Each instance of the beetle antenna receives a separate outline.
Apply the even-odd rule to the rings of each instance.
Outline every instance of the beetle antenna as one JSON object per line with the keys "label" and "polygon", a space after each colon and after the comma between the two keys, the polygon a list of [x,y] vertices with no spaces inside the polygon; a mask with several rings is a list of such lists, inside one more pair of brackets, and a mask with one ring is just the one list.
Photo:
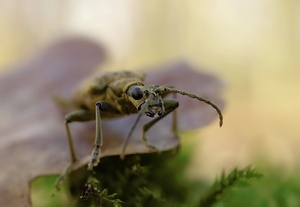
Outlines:
{"label": "beetle antenna", "polygon": [[219,116],[219,126],[221,127],[223,124],[223,116],[221,110],[213,103],[208,100],[191,93],[186,92],[181,90],[175,89],[177,88],[164,87],[160,87],[156,89],[155,92],[167,92],[176,93],[187,96],[191,98],[193,98],[206,103],[207,104],[213,107],[217,112]]}
{"label": "beetle antenna", "polygon": [[149,100],[152,100],[153,99],[153,95],[151,94],[145,101],[143,105],[138,113],[138,115],[128,134],[124,140],[122,147],[121,153],[120,155],[121,159],[124,159],[125,157],[125,150],[127,146],[129,140],[135,128],[141,117],[144,113],[146,108],[147,108],[149,104]]}

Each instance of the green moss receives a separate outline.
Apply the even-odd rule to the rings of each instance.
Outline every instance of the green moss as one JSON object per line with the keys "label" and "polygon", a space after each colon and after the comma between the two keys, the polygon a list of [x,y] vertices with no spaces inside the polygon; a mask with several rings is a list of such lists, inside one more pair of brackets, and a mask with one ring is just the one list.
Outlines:
{"label": "green moss", "polygon": [[233,190],[249,184],[252,179],[261,177],[255,170],[249,167],[242,169],[235,169],[227,175],[223,172],[218,180],[212,185],[205,181],[193,180],[188,179],[185,173],[193,150],[189,149],[185,144],[185,149],[181,149],[179,153],[175,153],[175,150],[158,154],[159,153],[126,156],[126,160],[122,160],[117,156],[102,158],[100,163],[92,172],[88,172],[85,166],[75,172],[71,173],[67,181],[63,183],[61,191],[55,191],[54,184],[56,177],[53,176],[36,179],[32,184],[33,193],[33,206],[39,207],[44,206],[74,206],[79,207],[83,206],[120,207],[145,207],[152,206],[167,207],[200,206],[204,207],[215,206],[231,206],[226,203],[234,203],[234,195],[237,193]]}
{"label": "green moss", "polygon": [[[94,173],[89,175],[88,180],[80,184],[72,185],[73,198],[85,197],[79,201],[77,206],[86,206],[87,202],[99,206],[130,206],[134,207],[157,206],[185,206],[189,202],[193,202],[192,198],[196,199],[196,197],[192,196],[195,192],[199,193],[196,183],[186,178],[185,171],[187,164],[188,156],[182,154],[177,157],[172,151],[159,154],[153,154],[135,155],[127,156],[125,160],[120,160],[119,156],[103,158],[100,165],[94,171]],[[80,191],[73,189],[78,187],[82,186]],[[109,199],[108,195],[113,195]],[[96,188],[96,190],[88,190],[92,189]]]}
{"label": "green moss", "polygon": [[229,190],[238,187],[243,187],[248,186],[253,179],[260,178],[262,177],[262,174],[257,172],[255,169],[251,168],[251,166],[249,166],[241,169],[235,168],[234,168],[227,176],[224,171],[222,173],[219,179],[217,178],[215,182],[202,198],[198,206],[212,206],[219,201],[223,199],[222,198],[228,189]]}
{"label": "green moss", "polygon": [[217,203],[216,207],[240,207],[238,206],[253,207],[251,206],[260,207],[270,206],[277,207],[300,207],[300,185],[299,170],[296,171],[288,176],[288,178],[286,174],[281,174],[280,171],[276,171],[269,169],[267,169],[264,177],[259,180],[259,182],[255,182],[251,183],[251,187],[243,188],[230,188],[224,195],[222,199]]}

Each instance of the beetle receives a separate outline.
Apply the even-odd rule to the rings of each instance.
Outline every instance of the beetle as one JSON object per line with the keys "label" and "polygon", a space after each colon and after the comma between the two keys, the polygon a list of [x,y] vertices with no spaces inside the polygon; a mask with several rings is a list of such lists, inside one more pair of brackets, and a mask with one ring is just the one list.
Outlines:
{"label": "beetle", "polygon": [[[149,148],[157,149],[148,143],[146,133],[151,127],[163,118],[175,110],[180,105],[176,99],[164,99],[166,95],[171,93],[176,94],[180,94],[206,103],[213,107],[219,115],[219,125],[222,126],[223,122],[223,118],[221,110],[213,103],[206,99],[191,93],[177,89],[173,87],[155,85],[149,85],[145,83],[145,75],[130,71],[121,71],[117,72],[107,72],[101,75],[94,76],[85,82],[75,91],[72,102],[78,109],[66,115],[65,120],[65,126],[70,150],[71,162],[70,166],[76,162],[76,156],[71,134],[69,124],[73,122],[83,122],[92,120],[96,120],[96,134],[94,143],[94,147],[87,169],[91,170],[98,165],[100,159],[101,147],[103,143],[101,119],[106,118],[115,118],[132,114],[137,113],[137,117],[130,129],[128,134],[124,140],[120,156],[124,159],[127,143],[132,133],[142,115],[156,117],[142,127],[142,139]],[[173,116],[173,130],[176,131],[176,116]]]}

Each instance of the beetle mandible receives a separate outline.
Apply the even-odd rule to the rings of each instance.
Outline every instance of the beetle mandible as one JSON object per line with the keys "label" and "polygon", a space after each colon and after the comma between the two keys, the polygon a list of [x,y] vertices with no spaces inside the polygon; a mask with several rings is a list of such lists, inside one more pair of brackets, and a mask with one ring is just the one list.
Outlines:
{"label": "beetle mandible", "polygon": [[[199,96],[171,87],[155,85],[146,85],[144,75],[129,71],[121,71],[119,72],[107,72],[100,76],[94,76],[93,79],[83,83],[81,87],[75,92],[72,101],[79,110],[67,114],[65,118],[65,125],[70,151],[71,161],[71,165],[76,162],[76,155],[69,127],[70,122],[83,122],[92,120],[96,120],[96,133],[94,145],[95,145],[88,166],[88,170],[92,170],[99,162],[101,150],[103,143],[101,120],[103,118],[114,118],[136,113],[138,114],[135,122],[132,126],[126,138],[125,138],[121,153],[121,158],[124,158],[126,146],[129,139],[141,116],[144,115],[151,117],[158,116],[143,126],[142,131],[142,139],[148,147],[156,149],[147,142],[146,132],[156,123],[164,117],[175,110],[180,105],[176,99],[163,99],[166,95],[171,93],[183,95],[206,103],[213,107],[217,112],[219,116],[219,125],[222,126],[223,122],[223,117],[220,109],[213,103]],[[173,130],[176,131],[176,116],[174,116],[174,125]]]}

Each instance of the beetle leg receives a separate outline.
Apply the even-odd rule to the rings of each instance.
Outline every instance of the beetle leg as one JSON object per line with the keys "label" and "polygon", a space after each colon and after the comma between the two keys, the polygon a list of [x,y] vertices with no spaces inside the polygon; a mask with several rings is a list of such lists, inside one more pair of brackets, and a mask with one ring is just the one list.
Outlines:
{"label": "beetle leg", "polygon": [[79,110],[80,111],[75,111],[70,113],[66,115],[65,120],[65,128],[66,130],[69,147],[70,153],[70,162],[65,168],[61,175],[57,178],[55,185],[58,190],[59,188],[59,184],[66,176],[69,172],[72,167],[72,166],[76,161],[77,159],[74,146],[72,137],[70,132],[69,123],[74,122],[83,122],[95,119],[95,117],[94,113],[89,111]]}
{"label": "beetle leg", "polygon": [[68,141],[70,150],[71,163],[75,163],[77,159],[76,156],[73,142],[69,127],[69,124],[72,122],[84,122],[92,120],[96,119],[95,118],[94,112],[81,110],[79,111],[75,111],[70,113],[66,115],[65,120],[65,126],[67,134]]}
{"label": "beetle leg", "polygon": [[92,156],[88,164],[88,170],[92,170],[94,166],[97,166],[100,160],[101,146],[102,148],[103,142],[102,128],[100,112],[103,111],[108,112],[112,114],[119,114],[121,113],[119,110],[109,103],[105,101],[98,101],[96,104],[95,112],[96,126],[96,134],[94,144],[95,146],[92,152]]}
{"label": "beetle leg", "polygon": [[[176,132],[177,130],[177,112],[175,109],[173,112],[172,127],[173,132]],[[172,98],[176,100],[164,100],[164,102],[173,101],[177,100],[177,95],[176,93],[172,93],[168,91],[165,92],[160,95],[164,98],[166,98],[164,97],[170,94],[172,94],[173,97]],[[167,86],[170,88],[174,88],[176,87],[169,85],[171,86]],[[166,104],[163,106],[168,107]]]}
{"label": "beetle leg", "polygon": [[142,129],[142,139],[146,144],[147,147],[154,149],[158,151],[159,151],[156,147],[148,143],[148,138],[147,140],[146,132],[155,124],[170,113],[173,112],[175,113],[173,117],[172,128],[173,132],[176,132],[177,128],[177,119],[176,114],[174,110],[179,106],[179,104],[177,100],[164,100],[165,113],[164,114],[145,124]]}

